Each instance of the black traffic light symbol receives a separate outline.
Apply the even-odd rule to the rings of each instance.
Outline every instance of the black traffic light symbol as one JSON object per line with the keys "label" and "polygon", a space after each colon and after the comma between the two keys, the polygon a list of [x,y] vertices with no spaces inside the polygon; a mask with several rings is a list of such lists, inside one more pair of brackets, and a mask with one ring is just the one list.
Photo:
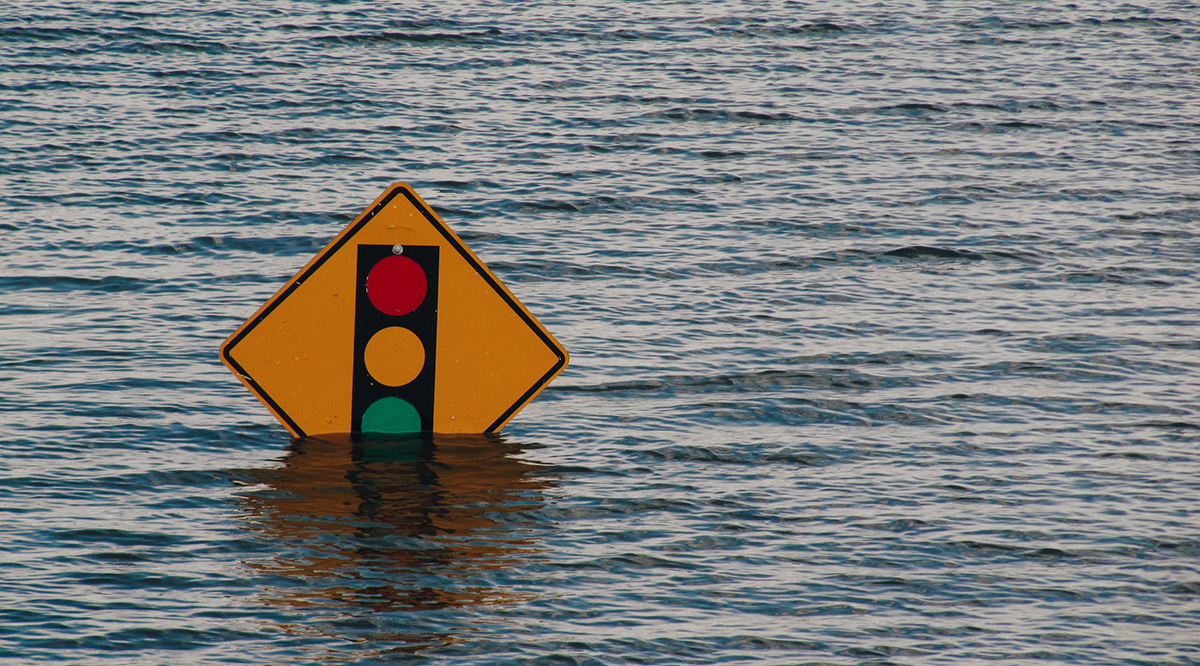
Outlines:
{"label": "black traffic light symbol", "polygon": [[353,432],[395,435],[432,431],[436,349],[439,247],[435,246],[364,245],[358,245],[352,402]]}

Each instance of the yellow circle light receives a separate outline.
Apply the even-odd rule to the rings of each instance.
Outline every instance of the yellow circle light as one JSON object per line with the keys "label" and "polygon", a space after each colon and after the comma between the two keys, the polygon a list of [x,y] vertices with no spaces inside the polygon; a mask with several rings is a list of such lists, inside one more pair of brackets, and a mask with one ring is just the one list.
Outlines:
{"label": "yellow circle light", "polygon": [[423,345],[415,333],[404,327],[388,327],[379,331],[369,340],[364,353],[364,362],[367,370],[374,379],[385,385],[395,387],[407,384],[417,377],[425,363],[425,351]]}

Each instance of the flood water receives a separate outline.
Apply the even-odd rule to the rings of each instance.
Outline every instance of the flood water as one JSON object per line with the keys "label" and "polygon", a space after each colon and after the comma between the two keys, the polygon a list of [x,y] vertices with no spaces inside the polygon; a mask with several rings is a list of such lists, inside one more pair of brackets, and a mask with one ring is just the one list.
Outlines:
{"label": "flood water", "polygon": [[[0,663],[80,664],[456,663],[461,664],[1200,664],[1200,4],[1193,2],[616,2],[108,2],[6,2],[0,21]],[[380,193],[392,182],[409,182],[572,354],[567,370],[498,435],[359,442],[335,436],[294,440],[218,360],[217,346]]]}

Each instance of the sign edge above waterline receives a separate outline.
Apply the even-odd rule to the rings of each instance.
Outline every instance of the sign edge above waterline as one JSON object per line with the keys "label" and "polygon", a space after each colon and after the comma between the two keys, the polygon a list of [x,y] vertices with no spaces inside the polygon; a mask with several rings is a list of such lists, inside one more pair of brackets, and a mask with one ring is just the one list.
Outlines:
{"label": "sign edge above waterline", "polygon": [[[522,342],[545,350],[537,353],[540,363],[533,372],[546,368],[535,380],[523,379],[521,383],[530,382],[528,388],[504,389],[519,394],[509,403],[509,398],[501,399],[502,408],[493,407],[476,426],[468,430],[440,429],[436,422],[432,431],[450,433],[488,433],[500,430],[563,370],[569,361],[568,352],[553,336],[408,184],[399,182],[391,185],[234,331],[220,346],[221,361],[294,437],[300,437],[329,432],[351,431],[340,415],[328,421],[344,426],[322,430],[313,428],[311,414],[301,415],[281,404],[281,397],[288,387],[262,385],[273,382],[246,365],[254,365],[238,355],[239,348],[286,303],[316,277],[325,277],[321,270],[341,252],[353,252],[355,237],[366,230],[371,230],[371,243],[379,243],[382,236],[401,246],[406,240],[404,230],[422,234],[451,250],[460,274],[468,274],[472,286],[465,297],[489,300],[481,311],[508,312],[521,320],[508,325],[524,326],[533,337]],[[458,320],[463,321],[462,306],[452,300],[459,295],[447,292],[439,297],[439,308],[458,312]],[[409,218],[428,225],[428,229],[397,228],[398,222],[387,217],[407,212]],[[314,326],[348,327],[352,337],[354,321],[322,321],[320,312],[313,312]],[[347,284],[340,291],[348,296],[340,303],[327,299],[323,302],[343,306],[345,302],[352,302],[353,284]],[[473,327],[483,329],[489,325],[487,321],[472,322]],[[453,354],[439,343],[436,354]],[[438,386],[439,395],[455,388]],[[329,364],[328,358],[321,358],[318,365]],[[379,225],[390,221],[385,228]]]}

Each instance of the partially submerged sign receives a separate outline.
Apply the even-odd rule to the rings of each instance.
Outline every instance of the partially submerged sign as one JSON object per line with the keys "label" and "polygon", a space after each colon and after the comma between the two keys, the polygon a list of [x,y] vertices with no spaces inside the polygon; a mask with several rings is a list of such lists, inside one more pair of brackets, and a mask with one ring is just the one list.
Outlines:
{"label": "partially submerged sign", "polygon": [[222,344],[221,359],[295,437],[334,432],[400,434],[423,432],[481,433],[498,431],[566,366],[568,355],[559,343],[407,184],[392,185]]}

